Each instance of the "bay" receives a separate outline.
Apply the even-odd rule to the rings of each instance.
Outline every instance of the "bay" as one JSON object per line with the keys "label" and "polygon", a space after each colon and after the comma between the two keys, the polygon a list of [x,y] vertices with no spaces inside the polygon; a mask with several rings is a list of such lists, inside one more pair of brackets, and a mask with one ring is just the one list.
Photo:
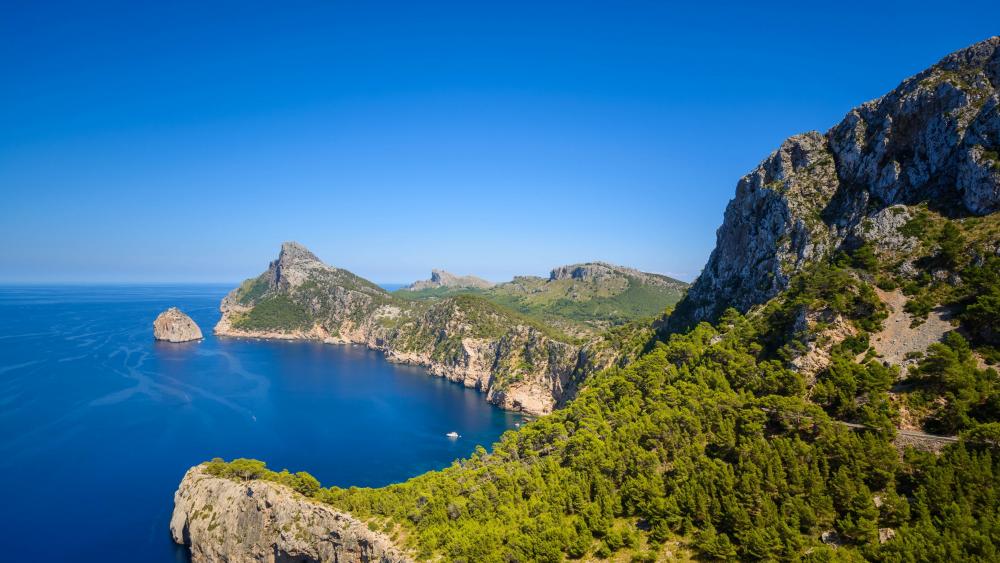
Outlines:
{"label": "bay", "polygon": [[[186,550],[171,543],[168,528],[175,488],[188,467],[213,457],[250,457],[265,460],[272,469],[308,470],[326,486],[380,486],[444,467],[481,445],[488,446],[521,418],[487,404],[478,392],[430,375],[420,368],[390,364],[380,354],[362,347],[315,343],[216,338],[210,332],[219,317],[218,304],[231,285],[89,285],[85,286],[0,286],[0,477],[6,488],[0,511],[6,560],[81,561],[187,561]],[[205,340],[181,344],[153,342],[151,323],[159,312],[170,306],[178,306],[201,326]],[[444,436],[452,430],[462,435],[456,440]]]}

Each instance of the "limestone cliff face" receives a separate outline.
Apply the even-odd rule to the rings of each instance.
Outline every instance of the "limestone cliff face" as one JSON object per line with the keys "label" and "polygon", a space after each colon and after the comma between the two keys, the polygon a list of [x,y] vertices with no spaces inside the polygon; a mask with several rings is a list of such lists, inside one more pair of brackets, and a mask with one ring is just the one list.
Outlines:
{"label": "limestone cliff face", "polygon": [[568,280],[577,280],[598,283],[634,278],[641,283],[653,286],[676,288],[679,292],[687,288],[687,284],[663,275],[644,272],[635,269],[602,262],[587,262],[589,263],[575,264],[562,266],[552,269],[549,276],[549,281]]}
{"label": "limestone cliff face", "polygon": [[326,562],[349,563],[394,563],[410,561],[384,534],[370,531],[365,524],[324,504],[308,499],[284,486],[264,481],[241,483],[207,474],[201,465],[188,470],[175,495],[175,505],[170,525],[173,541],[190,548],[193,563],[237,563]]}
{"label": "limestone cliff face", "polygon": [[220,307],[223,314],[214,331],[219,335],[292,339],[314,339],[326,342],[361,344],[383,352],[390,361],[425,366],[430,372],[484,392],[488,401],[507,409],[536,414],[549,413],[578,379],[610,362],[603,354],[598,360],[589,359],[582,344],[560,340],[542,329],[475,295],[462,295],[426,302],[400,299],[348,271],[326,265],[299,244],[285,242],[277,260],[273,261],[265,273],[227,294]]}
{"label": "limestone cliff face", "polygon": [[445,288],[462,288],[487,289],[494,286],[495,284],[479,277],[470,275],[464,276],[457,276],[449,272],[443,270],[433,269],[429,280],[422,280],[414,283],[404,288],[405,290],[414,291],[419,291],[428,289]]}
{"label": "limestone cliff face", "polygon": [[1000,209],[1000,37],[994,37],[950,55],[926,71],[908,79],[887,95],[852,110],[842,121],[825,134],[814,132],[792,137],[739,182],[717,234],[717,245],[702,273],[679,306],[670,324],[676,330],[697,321],[711,319],[730,305],[744,311],[771,298],[787,286],[790,276],[814,259],[838,249],[869,241],[878,245],[895,244],[883,237],[896,237],[892,223],[902,219],[889,208],[928,201],[950,215],[983,215]]}
{"label": "limestone cliff face", "polygon": [[175,307],[172,307],[158,315],[153,324],[154,339],[177,343],[203,339],[202,332],[195,322],[188,316]]}

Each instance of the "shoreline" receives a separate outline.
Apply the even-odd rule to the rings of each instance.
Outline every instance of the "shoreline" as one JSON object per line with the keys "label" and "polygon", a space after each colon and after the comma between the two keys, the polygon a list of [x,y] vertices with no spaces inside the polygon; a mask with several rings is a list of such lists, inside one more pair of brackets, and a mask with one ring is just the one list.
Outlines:
{"label": "shoreline", "polygon": [[316,328],[308,332],[300,331],[291,333],[271,332],[255,333],[232,328],[224,312],[222,317],[213,330],[213,335],[219,338],[250,339],[280,341],[316,342],[327,345],[362,346],[369,350],[380,353],[385,360],[393,364],[412,366],[424,369],[429,376],[443,378],[453,383],[460,384],[481,394],[485,401],[505,411],[537,418],[551,413],[555,406],[555,402],[537,409],[512,397],[510,390],[501,391],[491,388],[483,389],[483,381],[491,382],[493,378],[489,373],[477,373],[473,370],[459,369],[436,362],[418,353],[401,352],[367,341],[359,341],[324,335]]}

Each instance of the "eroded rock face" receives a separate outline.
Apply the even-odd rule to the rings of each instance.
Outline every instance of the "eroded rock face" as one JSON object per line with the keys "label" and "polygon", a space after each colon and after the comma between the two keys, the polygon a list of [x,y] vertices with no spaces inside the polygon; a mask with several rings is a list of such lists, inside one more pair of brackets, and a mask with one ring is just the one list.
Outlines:
{"label": "eroded rock face", "polygon": [[201,465],[188,470],[175,495],[175,505],[170,525],[173,541],[190,549],[193,563],[241,563],[248,562],[279,563],[284,562],[393,563],[410,561],[384,534],[369,530],[366,525],[347,514],[305,497],[282,485],[264,481],[237,482],[207,474]]}
{"label": "eroded rock face", "polygon": [[717,243],[704,270],[678,308],[680,314],[685,306],[695,321],[712,318],[727,307],[732,306],[744,311],[754,304],[765,301],[786,287],[790,274],[829,248],[832,243],[830,230],[813,211],[821,209],[831,200],[837,189],[836,172],[833,158],[822,135],[813,132],[790,138],[752,172],[739,181],[735,198],[727,205],[723,226],[717,231]]}
{"label": "eroded rock face", "polygon": [[158,340],[178,343],[202,339],[203,335],[197,324],[188,316],[174,306],[163,312],[153,322],[154,338]]}
{"label": "eroded rock face", "polygon": [[712,320],[728,306],[744,311],[766,301],[785,288],[791,276],[814,259],[844,247],[850,248],[866,240],[885,250],[908,243],[898,236],[898,227],[905,218],[890,210],[894,205],[913,205],[927,200],[949,215],[984,215],[1000,208],[1000,37],[994,37],[950,55],[926,71],[908,79],[887,95],[858,107],[825,134],[812,132],[790,138],[738,184],[735,198],[727,205],[724,221],[717,233],[717,244],[703,272],[678,307],[670,326],[677,330],[702,320]]}
{"label": "eroded rock face", "polygon": [[282,246],[278,259],[270,263],[268,274],[273,288],[289,289],[300,286],[315,271],[335,271],[336,269],[330,267],[323,263],[307,248],[296,242],[284,242]]}

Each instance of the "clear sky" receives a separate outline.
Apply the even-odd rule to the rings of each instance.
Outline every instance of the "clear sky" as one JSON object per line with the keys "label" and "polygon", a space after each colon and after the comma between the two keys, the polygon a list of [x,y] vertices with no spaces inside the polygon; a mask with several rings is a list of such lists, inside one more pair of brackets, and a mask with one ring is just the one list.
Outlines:
{"label": "clear sky", "polygon": [[692,279],[706,261],[736,182],[790,134],[833,126],[851,107],[879,95],[954,50],[1000,32],[1000,2],[795,2],[756,7],[743,2],[693,2],[677,8],[666,2],[319,2],[89,2],[4,2],[0,27],[0,281],[234,281],[260,273],[284,240],[298,240],[328,262],[380,282],[402,282],[427,277],[432,266],[502,281],[518,273],[542,274],[558,264],[600,259]]}

